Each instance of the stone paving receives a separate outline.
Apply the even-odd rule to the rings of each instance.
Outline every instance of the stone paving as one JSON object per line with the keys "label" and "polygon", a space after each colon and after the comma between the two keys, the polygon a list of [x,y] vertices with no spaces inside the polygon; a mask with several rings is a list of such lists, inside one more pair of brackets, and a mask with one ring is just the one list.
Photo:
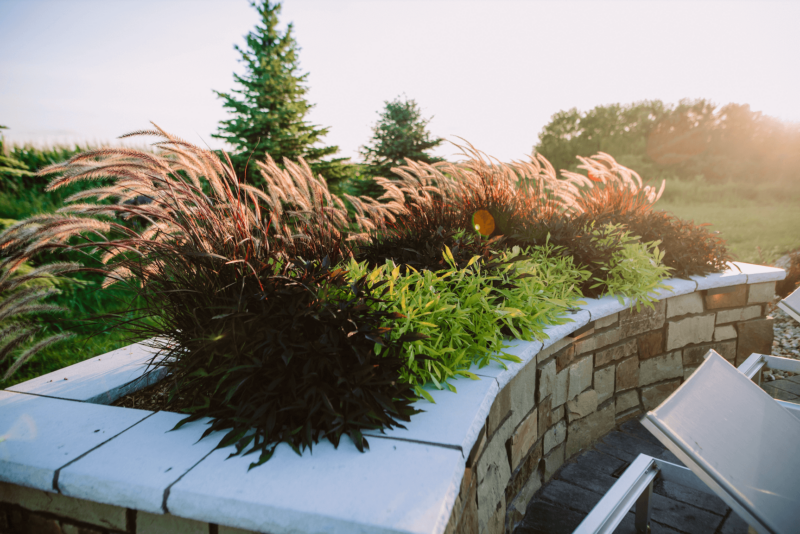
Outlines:
{"label": "stone paving", "polygon": [[796,375],[789,378],[770,382],[762,383],[762,388],[774,398],[777,399],[800,404],[800,375]]}
{"label": "stone paving", "polygon": [[[561,467],[551,480],[539,490],[529,504],[524,518],[513,534],[569,534],[573,531],[634,459],[641,453],[679,464],[679,460],[658,442],[635,418],[622,424],[619,429],[608,434],[592,447]],[[747,534],[749,526],[717,497],[675,484],[656,480],[652,499],[651,534]],[[634,533],[634,514],[630,511],[615,532],[622,534]],[[800,382],[791,382],[797,387],[800,395]]]}

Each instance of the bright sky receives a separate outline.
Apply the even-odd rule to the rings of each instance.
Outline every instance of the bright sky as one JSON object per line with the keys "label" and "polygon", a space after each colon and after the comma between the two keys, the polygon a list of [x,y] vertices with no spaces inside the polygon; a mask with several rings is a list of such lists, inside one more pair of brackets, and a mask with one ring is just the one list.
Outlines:
{"label": "bright sky", "polygon": [[[432,134],[452,139],[463,137],[484,151],[503,160],[525,158],[554,112],[574,107],[585,111],[597,105],[655,99],[676,103],[681,98],[707,98],[718,104],[747,103],[755,110],[789,121],[800,121],[800,30],[800,2],[736,1],[589,1],[285,0],[280,21],[294,23],[302,70],[310,73],[308,100],[316,105],[307,119],[331,130],[324,142],[340,146],[341,155],[358,159],[358,148],[367,142],[384,102],[404,94],[420,103]],[[222,147],[210,136],[227,113],[211,89],[226,91],[233,86],[232,72],[241,70],[234,47],[258,20],[247,0],[0,0],[0,123],[10,127],[5,138],[15,142],[107,141],[129,131],[148,127],[151,120],[189,141]],[[438,151],[445,156],[455,152],[449,146]]]}

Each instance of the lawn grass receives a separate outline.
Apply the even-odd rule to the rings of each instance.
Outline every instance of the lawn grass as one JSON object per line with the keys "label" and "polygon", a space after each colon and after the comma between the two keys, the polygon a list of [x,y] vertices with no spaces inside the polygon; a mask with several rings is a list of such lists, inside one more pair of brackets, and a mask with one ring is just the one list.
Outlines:
{"label": "lawn grass", "polygon": [[710,229],[719,231],[727,243],[735,260],[768,265],[787,252],[800,247],[800,184],[710,184],[699,181],[674,181],[668,182],[663,197],[655,204],[655,209],[665,210],[683,219],[693,220],[697,224],[710,223]]}

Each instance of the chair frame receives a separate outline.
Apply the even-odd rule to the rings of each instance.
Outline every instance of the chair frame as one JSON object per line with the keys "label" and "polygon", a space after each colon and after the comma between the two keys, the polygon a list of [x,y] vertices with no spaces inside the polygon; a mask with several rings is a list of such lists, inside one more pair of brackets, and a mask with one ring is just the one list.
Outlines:
{"label": "chair frame", "polygon": [[796,321],[800,322],[800,310],[794,308],[788,301],[793,298],[795,294],[800,294],[800,287],[784,299],[778,302],[777,306],[782,310],[792,317]]}
{"label": "chair frame", "polygon": [[[646,534],[649,530],[653,484],[657,477],[712,495],[718,496],[741,517],[760,533],[768,534],[770,531],[746,511],[734,498],[721,490],[716,482],[708,474],[701,478],[688,468],[645,455],[640,454],[596,505],[574,532],[574,534],[612,534],[634,505],[636,533]],[[737,368],[749,379],[761,384],[761,373],[764,367],[793,372],[800,374],[800,361],[785,358],[754,353]],[[779,404],[800,420],[800,405],[777,400]],[[656,423],[644,417],[642,424],[654,435],[663,434]],[[692,460],[692,454],[686,451],[680,451],[685,453],[688,460]]]}

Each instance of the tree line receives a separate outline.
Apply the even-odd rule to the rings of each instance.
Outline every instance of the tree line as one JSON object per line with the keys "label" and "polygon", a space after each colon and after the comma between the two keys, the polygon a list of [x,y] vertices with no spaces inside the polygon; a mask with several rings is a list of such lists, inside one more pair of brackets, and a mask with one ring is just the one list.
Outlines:
{"label": "tree line", "polygon": [[686,179],[701,178],[711,182],[768,180],[786,182],[800,180],[800,124],[787,123],[751,110],[748,104],[730,104],[718,107],[706,99],[680,101],[677,105],[666,104],[658,100],[598,106],[584,113],[574,108],[556,113],[539,134],[539,141],[532,150],[547,157],[557,169],[574,170],[577,163],[575,156],[593,154],[599,151],[608,153],[621,163],[635,169],[644,177],[660,178],[673,177]]}

